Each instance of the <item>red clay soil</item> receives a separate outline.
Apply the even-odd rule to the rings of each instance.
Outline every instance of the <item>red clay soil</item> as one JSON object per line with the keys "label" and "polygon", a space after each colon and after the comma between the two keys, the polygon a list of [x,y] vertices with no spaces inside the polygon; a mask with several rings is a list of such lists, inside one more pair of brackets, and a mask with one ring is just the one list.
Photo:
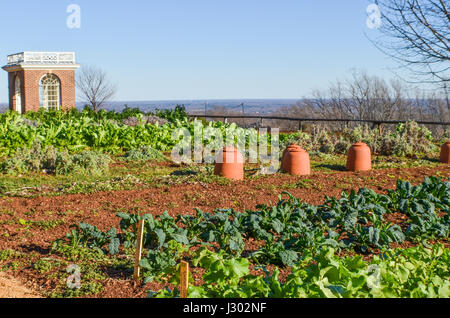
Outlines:
{"label": "red clay soil", "polygon": [[[119,219],[115,216],[118,211],[149,213],[158,215],[166,211],[173,216],[180,214],[195,214],[195,208],[210,212],[218,208],[233,208],[238,211],[255,210],[257,205],[274,203],[278,202],[278,196],[285,190],[308,203],[317,205],[323,203],[325,195],[339,197],[342,192],[365,187],[373,189],[380,194],[396,187],[395,183],[398,178],[416,183],[423,182],[424,177],[436,175],[445,178],[450,178],[450,166],[444,165],[434,168],[425,167],[404,169],[384,169],[367,172],[335,172],[331,173],[315,172],[310,177],[297,177],[281,174],[234,182],[230,185],[208,184],[186,184],[160,188],[151,188],[139,190],[118,191],[30,198],[0,198],[0,232],[0,249],[13,249],[24,253],[37,252],[41,258],[47,256],[52,244],[56,239],[64,237],[69,231],[69,225],[85,222],[96,226],[103,231],[108,230],[112,227],[119,227]],[[104,284],[104,292],[95,297],[146,297],[148,289],[157,290],[165,284],[149,284],[135,287],[130,278],[123,275],[112,275]],[[51,291],[52,285],[31,268],[13,273],[20,281],[33,285],[35,290]],[[12,219],[17,220],[21,219],[31,221],[58,221],[65,220],[63,224],[47,230],[32,226],[28,235],[24,235],[23,226],[14,222],[8,222]],[[403,215],[392,215],[390,221],[394,223],[402,223]]]}

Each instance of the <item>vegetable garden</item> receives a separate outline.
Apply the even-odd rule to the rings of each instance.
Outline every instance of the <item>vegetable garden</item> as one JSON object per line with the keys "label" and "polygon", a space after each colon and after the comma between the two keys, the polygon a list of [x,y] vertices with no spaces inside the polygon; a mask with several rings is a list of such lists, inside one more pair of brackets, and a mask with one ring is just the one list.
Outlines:
{"label": "vegetable garden", "polygon": [[[448,251],[440,244],[433,245],[431,249],[419,248],[412,249],[405,253],[389,250],[390,243],[418,242],[428,239],[448,239],[450,222],[448,212],[450,200],[450,184],[434,178],[427,178],[423,184],[414,187],[408,182],[398,182],[396,190],[386,195],[378,195],[373,190],[362,189],[358,192],[344,193],[342,199],[328,198],[323,205],[315,206],[307,204],[286,193],[287,199],[281,199],[276,206],[260,206],[260,210],[240,213],[230,209],[211,214],[197,210],[196,215],[180,215],[175,219],[165,213],[155,218],[151,215],[135,215],[119,213],[121,235],[116,227],[104,233],[90,224],[82,223],[74,227],[67,237],[54,243],[53,250],[88,248],[112,255],[120,254],[120,248],[129,248],[136,245],[137,222],[141,219],[145,220],[144,247],[148,250],[147,255],[140,263],[144,270],[145,282],[166,278],[176,283],[176,268],[181,259],[189,259],[194,265],[204,268],[206,272],[203,278],[206,286],[190,288],[189,292],[192,297],[367,297],[401,297],[406,296],[421,297],[430,296],[449,297],[448,266]],[[250,276],[250,263],[260,266],[274,265],[286,268],[295,266],[284,286],[278,281],[279,270],[275,267],[274,273],[265,277]],[[397,258],[399,262],[388,280],[371,289],[367,280],[370,264],[388,268]],[[345,258],[342,262],[334,253],[338,251],[355,251],[365,255],[375,249],[381,252],[380,257],[366,264],[360,256]],[[398,210],[412,220],[405,232],[398,224],[387,223],[384,216]],[[430,267],[426,277],[422,277],[424,257],[436,258],[436,268]],[[259,249],[252,251],[245,250],[245,242],[248,238],[265,243]],[[178,291],[165,290],[154,295],[158,297],[170,297],[177,296]],[[201,247],[193,252],[192,247]]]}
{"label": "vegetable garden", "polygon": [[[184,127],[194,133],[197,123],[189,120],[183,108],[178,107],[173,111],[158,111],[154,114],[145,114],[135,109],[126,109],[123,113],[82,111],[29,113],[23,116],[13,113],[0,114],[0,268],[16,277],[32,282],[44,297],[180,297],[180,261],[190,262],[192,269],[188,297],[272,297],[276,298],[335,297],[450,297],[449,255],[450,197],[449,166],[438,162],[440,140],[433,137],[426,128],[414,123],[399,126],[382,134],[366,127],[348,129],[338,134],[313,126],[310,131],[279,135],[281,147],[296,141],[312,154],[313,175],[307,178],[284,175],[260,175],[258,165],[247,165],[245,181],[232,182],[213,175],[211,164],[176,165],[170,162],[167,155],[176,143],[171,136],[177,128]],[[343,172],[344,150],[356,140],[363,140],[374,149],[374,170],[370,172]],[[144,220],[144,253],[141,261],[142,277],[136,287],[132,279],[138,222]],[[205,123],[205,128],[213,127],[251,138],[254,130],[239,128],[235,124]],[[68,265],[79,265],[82,283],[79,288],[67,288]],[[204,138],[205,146],[216,141]],[[260,143],[266,136],[256,134]]]}

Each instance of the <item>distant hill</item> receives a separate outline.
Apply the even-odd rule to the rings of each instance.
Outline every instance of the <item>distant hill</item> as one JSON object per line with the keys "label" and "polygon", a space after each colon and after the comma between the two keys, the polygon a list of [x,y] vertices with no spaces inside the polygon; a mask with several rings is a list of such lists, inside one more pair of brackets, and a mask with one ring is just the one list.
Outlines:
{"label": "distant hill", "polygon": [[[282,107],[290,106],[296,104],[297,99],[254,99],[232,100],[228,100],[188,100],[166,101],[122,101],[110,102],[105,105],[104,109],[109,110],[122,111],[125,107],[125,105],[134,108],[138,107],[143,111],[149,112],[158,109],[169,109],[174,108],[178,105],[184,105],[189,113],[198,114],[204,114],[206,105],[206,111],[213,111],[215,107],[223,107],[236,112],[242,112],[242,108],[246,114],[269,114],[277,111]],[[8,103],[0,103],[0,112],[5,112],[8,108]],[[77,108],[80,109],[84,108],[85,103],[77,103]]]}
{"label": "distant hill", "polygon": [[[232,100],[228,100],[187,100],[165,101],[133,101],[109,102],[104,108],[108,110],[113,110],[120,111],[127,105],[133,108],[137,107],[144,111],[153,111],[156,109],[169,109],[173,108],[177,105],[184,105],[189,113],[204,114],[206,105],[206,112],[213,110],[216,107],[223,107],[242,112],[242,108],[244,108],[244,112],[250,114],[265,114],[277,111],[279,108],[296,104],[297,99],[254,99]],[[77,108],[83,108],[85,104],[81,103],[77,103]]]}

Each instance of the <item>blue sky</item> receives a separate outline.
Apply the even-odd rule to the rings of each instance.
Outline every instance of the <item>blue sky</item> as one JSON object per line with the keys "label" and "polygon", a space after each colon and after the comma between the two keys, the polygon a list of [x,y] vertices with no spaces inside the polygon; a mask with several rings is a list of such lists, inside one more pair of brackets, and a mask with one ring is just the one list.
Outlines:
{"label": "blue sky", "polygon": [[[390,70],[394,64],[371,44],[365,34],[372,36],[377,32],[366,27],[368,0],[362,0],[186,0],[130,0],[126,1],[86,0],[23,0],[19,2],[4,1],[2,5],[0,59],[2,65],[6,64],[6,55],[23,51],[76,51],[78,63],[98,66],[104,69],[119,88],[115,100],[123,101],[142,100],[275,98],[300,98],[309,96],[313,89],[325,87],[337,78],[348,76],[352,68],[363,69],[372,74],[387,77],[394,77]],[[70,29],[66,26],[67,6],[73,3],[81,6],[81,29]],[[7,73],[2,71],[0,78],[0,102],[7,102]]]}

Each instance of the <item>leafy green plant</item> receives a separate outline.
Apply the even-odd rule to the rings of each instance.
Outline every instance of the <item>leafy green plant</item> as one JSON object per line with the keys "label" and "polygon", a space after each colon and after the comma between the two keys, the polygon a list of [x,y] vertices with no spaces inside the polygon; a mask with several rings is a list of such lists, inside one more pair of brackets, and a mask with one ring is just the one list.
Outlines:
{"label": "leafy green plant", "polygon": [[162,162],[167,161],[167,159],[164,155],[164,154],[157,150],[149,146],[148,146],[128,151],[124,156],[125,161],[149,161]]}
{"label": "leafy green plant", "polygon": [[70,155],[67,151],[59,152],[52,146],[47,147],[46,149],[42,147],[41,143],[37,142],[29,149],[19,149],[14,156],[8,159],[0,164],[0,172],[13,175],[30,172],[39,172],[52,173],[60,175],[78,173],[83,174],[87,173],[97,175],[108,171],[111,158],[107,155],[90,151],[84,151],[78,154]]}
{"label": "leafy green plant", "polygon": [[[143,259],[143,264],[148,274],[149,280],[156,279],[159,273],[171,272],[184,252],[193,247],[202,246],[225,257],[244,258],[257,264],[291,267],[309,255],[313,258],[326,249],[354,251],[360,254],[369,254],[376,250],[387,251],[392,243],[401,243],[407,240],[423,240],[439,238],[448,238],[449,220],[448,214],[449,208],[450,183],[436,178],[426,178],[423,184],[414,187],[409,183],[398,181],[397,188],[386,195],[379,194],[369,189],[361,189],[357,192],[343,193],[340,199],[327,197],[322,205],[316,206],[308,204],[286,192],[281,195],[277,204],[272,206],[260,205],[257,211],[238,212],[231,209],[221,209],[209,214],[197,209],[196,215],[180,215],[173,219],[167,212],[157,216],[149,215],[137,215],[120,212],[116,216],[120,218],[120,232],[114,228],[105,233],[99,230],[94,226],[83,223],[73,227],[66,239],[56,244],[75,251],[88,247],[103,253],[107,245],[111,254],[118,253],[120,243],[126,249],[133,248],[136,243],[137,224],[141,220],[145,220],[144,235],[144,247],[147,251],[147,257]],[[409,228],[404,232],[400,226],[386,221],[386,215],[400,211],[408,215],[410,224]],[[250,251],[245,249],[245,242],[248,238],[260,242],[259,248]]]}
{"label": "leafy green plant", "polygon": [[83,174],[99,175],[108,171],[109,169],[109,165],[112,160],[109,156],[101,153],[90,151],[84,151],[78,154],[70,155],[69,156],[67,152],[60,154],[55,164],[55,170],[56,174],[72,174],[76,173]]}
{"label": "leafy green plant", "polygon": [[144,273],[144,283],[150,282],[173,274],[176,270],[177,265],[182,256],[183,253],[187,250],[185,246],[174,240],[172,240],[167,243],[167,248],[162,250],[161,249],[153,250],[149,250],[146,257],[140,261],[140,265],[143,269]]}
{"label": "leafy green plant", "polygon": [[[393,202],[393,208],[407,215],[411,218],[411,223],[406,233],[407,236],[415,239],[426,238],[437,238],[448,237],[450,225],[449,218],[450,182],[441,182],[438,178],[433,177],[426,178],[424,183],[417,186],[412,186],[409,182],[405,182],[400,180],[397,183],[397,190],[388,192]],[[437,210],[445,211],[445,215],[441,217],[437,214]]]}
{"label": "leafy green plant", "polygon": [[42,258],[40,259],[34,263],[33,268],[43,275],[43,273],[47,273],[49,272],[55,268],[59,267],[61,265],[59,261],[53,259],[47,258]]}
{"label": "leafy green plant", "polygon": [[[69,241],[69,245],[73,248],[84,247],[84,248],[88,247],[94,249],[98,251],[103,252],[103,248],[107,245],[107,249],[110,255],[114,255],[119,252],[120,240],[117,236],[117,232],[116,228],[112,228],[106,233],[101,231],[96,227],[89,224],[83,223],[78,224],[80,225],[72,225],[71,228],[72,228],[71,232],[66,235],[67,240]],[[64,244],[62,240],[56,240],[53,246],[53,249],[58,249],[58,245]]]}
{"label": "leafy green plant", "polygon": [[[450,296],[449,272],[448,268],[450,251],[439,244],[435,244],[430,250],[422,246],[404,250],[388,250],[381,257],[375,256],[372,261],[366,263],[361,256],[346,257],[342,258],[335,255],[335,251],[331,248],[324,248],[314,257],[306,255],[293,268],[283,284],[279,280],[280,271],[276,267],[271,275],[265,268],[266,276],[255,276],[250,274],[250,263],[244,258],[226,258],[223,253],[213,253],[205,249],[200,251],[198,255],[193,261],[193,266],[199,266],[205,269],[202,286],[189,286],[189,297],[194,298],[365,298],[395,297],[408,298],[438,297],[446,298]],[[179,293],[178,288],[174,290],[166,289],[158,293],[150,292],[149,297],[177,297]]]}
{"label": "leafy green plant", "polygon": [[332,131],[326,127],[319,125],[312,125],[310,133],[301,132],[282,139],[284,147],[293,142],[297,143],[310,152],[315,153],[329,154],[331,153],[346,154],[351,145],[356,142],[361,141],[369,145],[373,153],[390,156],[411,157],[421,156],[433,153],[438,150],[436,146],[433,142],[433,137],[431,133],[425,126],[417,124],[416,122],[411,121],[404,124],[400,124],[396,126],[394,130],[384,130],[381,134],[377,129],[373,129],[366,125],[359,125],[353,128],[345,128],[340,134]]}

